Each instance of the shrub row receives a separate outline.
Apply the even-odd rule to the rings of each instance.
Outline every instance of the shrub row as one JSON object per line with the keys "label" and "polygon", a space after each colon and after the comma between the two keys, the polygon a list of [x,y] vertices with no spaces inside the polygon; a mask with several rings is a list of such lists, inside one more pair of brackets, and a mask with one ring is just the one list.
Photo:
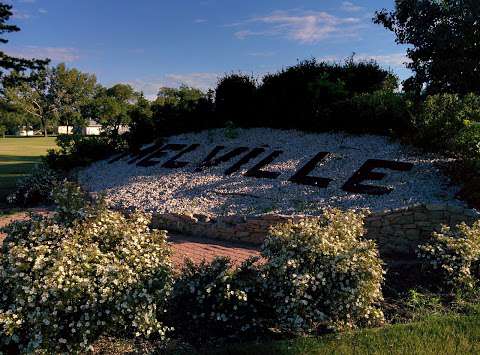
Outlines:
{"label": "shrub row", "polygon": [[273,327],[286,332],[308,332],[323,329],[350,327],[381,322],[383,318],[378,306],[381,299],[382,267],[374,243],[362,239],[362,216],[350,212],[330,211],[319,224],[288,225],[273,231],[262,251],[262,261],[251,259],[235,270],[224,258],[196,266],[188,262],[180,275],[174,279],[169,259],[169,250],[164,232],[148,230],[148,217],[140,214],[127,216],[108,210],[103,203],[89,202],[78,187],[68,183],[56,189],[53,195],[59,206],[54,217],[39,217],[9,225],[0,258],[0,283],[3,289],[0,304],[0,342],[5,349],[27,352],[43,349],[48,352],[70,352],[86,348],[101,334],[164,338],[168,336],[179,337],[195,344],[203,344],[214,337],[229,338],[257,336]]}
{"label": "shrub row", "polygon": [[[327,210],[321,220],[281,225],[273,228],[261,250],[261,258],[251,258],[235,269],[226,258],[196,265],[188,261],[176,277],[171,266],[165,232],[148,229],[149,217],[142,214],[125,215],[107,209],[104,203],[89,201],[76,185],[66,183],[54,190],[53,195],[58,208],[54,216],[38,217],[8,226],[0,257],[0,283],[3,287],[0,302],[0,351],[29,352],[41,350],[49,352],[70,352],[85,349],[102,334],[130,337],[139,336],[164,340],[169,337],[179,338],[192,344],[203,345],[214,339],[256,338],[275,329],[284,334],[318,332],[378,325],[385,320],[381,308],[382,298],[383,266],[374,242],[363,238],[363,214],[350,211]],[[463,225],[434,234],[430,240],[418,248],[418,255],[435,287],[450,291],[475,289],[479,283],[480,249],[480,221],[470,227]]]}

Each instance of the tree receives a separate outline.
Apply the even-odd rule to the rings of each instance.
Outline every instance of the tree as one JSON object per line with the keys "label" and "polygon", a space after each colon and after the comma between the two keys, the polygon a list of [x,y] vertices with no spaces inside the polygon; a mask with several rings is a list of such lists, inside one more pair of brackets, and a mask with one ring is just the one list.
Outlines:
{"label": "tree", "polygon": [[157,99],[151,104],[152,113],[155,129],[155,137],[162,137],[185,132],[198,131],[207,128],[213,127],[214,118],[213,109],[213,92],[210,91],[206,94],[199,89],[183,85],[178,88],[160,88]]}
{"label": "tree", "polygon": [[[2,84],[2,87],[7,86],[11,86],[21,81],[35,80],[36,73],[41,71],[48,65],[49,60],[30,59],[16,58],[8,55],[2,51],[0,51],[0,80]],[[7,23],[12,15],[12,6],[4,3],[0,1],[0,43],[7,44],[8,40],[2,36],[7,33],[17,32],[21,29],[14,25],[7,24]],[[21,76],[15,74],[17,73],[23,73],[29,71],[33,74],[29,76]]]}
{"label": "tree", "polygon": [[66,65],[62,63],[50,71],[50,84],[49,93],[55,114],[59,121],[67,126],[85,126],[85,118],[82,113],[83,108],[89,104],[94,98],[96,93],[99,89],[95,75],[82,72],[74,68],[70,69],[66,67]]}
{"label": "tree", "polygon": [[129,113],[131,121],[130,124],[130,130],[128,136],[129,147],[133,150],[138,150],[142,144],[149,143],[156,139],[155,132],[155,127],[151,103],[144,97],[143,92],[138,99],[137,103],[132,107]]}
{"label": "tree", "polygon": [[4,88],[4,93],[7,100],[11,105],[11,107],[18,111],[37,119],[41,122],[41,126],[44,132],[44,136],[48,136],[48,128],[56,116],[54,107],[52,97],[49,93],[50,78],[47,70],[43,70],[38,72],[34,80],[25,81],[23,80],[14,80],[17,84],[14,86],[8,86]]}
{"label": "tree", "polygon": [[471,92],[480,93],[480,2],[476,0],[395,0],[395,10],[390,12],[384,9],[376,13],[374,22],[381,25],[396,34],[396,43],[410,45],[406,55],[412,61],[406,65],[414,72],[414,76],[408,79],[404,83],[405,90],[420,94],[432,94],[445,92],[463,94]]}
{"label": "tree", "polygon": [[199,89],[183,85],[179,88],[175,88],[163,87],[159,90],[155,104],[163,106],[168,105],[175,106],[180,108],[187,109],[196,103],[201,99],[205,97],[205,94]]}
{"label": "tree", "polygon": [[219,80],[215,91],[216,103],[216,108],[220,121],[223,123],[230,121],[239,126],[250,126],[255,125],[255,112],[257,83],[253,77],[243,74],[229,74]]}
{"label": "tree", "polygon": [[118,144],[119,131],[121,126],[129,124],[131,120],[130,117],[129,112],[138,100],[140,95],[129,85],[125,84],[117,84],[110,88],[100,90],[96,97],[88,107],[89,117],[98,120],[101,125],[114,144]]}
{"label": "tree", "polygon": [[[98,89],[95,76],[90,74],[83,73],[76,69],[68,69],[64,64],[60,64],[56,67],[46,69],[38,72],[33,79],[27,80],[14,80],[15,85],[7,85],[4,89],[4,94],[7,101],[17,112],[39,120],[45,136],[49,127],[58,122],[80,126],[84,124],[83,108],[94,98],[95,93]],[[20,73],[12,73],[11,77],[22,76]]]}

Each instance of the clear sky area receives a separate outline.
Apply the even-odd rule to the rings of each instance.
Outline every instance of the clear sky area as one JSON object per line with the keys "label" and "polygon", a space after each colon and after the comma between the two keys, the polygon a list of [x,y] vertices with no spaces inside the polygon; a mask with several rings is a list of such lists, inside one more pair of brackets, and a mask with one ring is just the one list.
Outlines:
{"label": "clear sky area", "polygon": [[384,68],[389,68],[403,79],[410,75],[405,66],[405,48],[395,44],[394,36],[381,26],[371,22],[374,12],[383,8],[393,9],[394,0],[354,0],[350,1],[312,0],[289,1],[285,0],[176,0],[136,0],[16,0],[10,2],[14,7],[13,21],[23,31],[9,35],[10,43],[2,47],[7,53],[28,57],[50,57],[54,63],[65,62],[69,66],[96,74],[99,81],[107,86],[120,82],[128,83],[152,98],[161,86],[177,86],[181,83],[206,89],[215,85],[218,77],[226,73],[242,71],[258,76],[294,64],[299,60],[313,57],[321,60],[340,61],[356,52],[356,59],[376,59]]}

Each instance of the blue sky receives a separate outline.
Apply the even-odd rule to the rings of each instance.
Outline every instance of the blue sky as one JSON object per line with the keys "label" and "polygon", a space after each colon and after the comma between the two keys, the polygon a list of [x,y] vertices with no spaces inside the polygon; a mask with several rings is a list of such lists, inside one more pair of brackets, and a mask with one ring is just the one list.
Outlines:
{"label": "blue sky", "polygon": [[108,86],[118,82],[128,83],[152,98],[161,86],[177,86],[182,83],[205,89],[214,86],[217,78],[225,73],[242,71],[258,76],[296,63],[298,59],[314,58],[339,61],[355,52],[358,58],[372,58],[404,79],[410,74],[404,67],[405,48],[395,44],[393,35],[380,26],[372,23],[371,19],[375,10],[393,7],[394,0],[358,0],[344,1],[322,0],[302,0],[298,1],[276,0],[257,1],[253,0],[179,0],[175,1],[151,0],[12,0],[15,12],[13,20],[23,31],[9,36],[10,42],[2,48],[8,53],[29,57],[50,57],[54,63],[65,62],[70,66],[96,74],[101,83]]}

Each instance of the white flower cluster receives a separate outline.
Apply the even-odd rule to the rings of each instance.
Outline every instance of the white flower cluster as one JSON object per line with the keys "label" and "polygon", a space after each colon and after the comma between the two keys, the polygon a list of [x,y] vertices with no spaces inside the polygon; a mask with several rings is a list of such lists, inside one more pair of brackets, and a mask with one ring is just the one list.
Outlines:
{"label": "white flower cluster", "polygon": [[38,164],[27,177],[20,179],[17,183],[15,192],[7,196],[7,202],[11,204],[20,205],[28,205],[46,202],[50,199],[52,190],[59,180],[59,176],[45,164]]}
{"label": "white flower cluster", "polygon": [[8,227],[8,235],[3,245],[3,251],[0,255],[0,283],[2,287],[0,302],[0,344],[17,345],[21,351],[30,352],[42,349],[50,353],[69,352],[86,348],[101,333],[127,331],[133,334],[148,336],[154,333],[163,337],[169,329],[159,321],[157,315],[165,313],[165,307],[172,285],[168,246],[165,231],[149,231],[149,217],[139,214],[128,217],[99,206],[88,211],[84,217],[66,223],[59,217],[38,217],[28,221],[14,223]]}
{"label": "white flower cluster", "polygon": [[322,221],[306,221],[296,224],[287,224],[273,228],[262,250],[262,256],[267,259],[264,266],[265,286],[271,296],[280,328],[289,331],[309,331],[324,327],[342,328],[360,325],[373,325],[383,322],[383,314],[378,305],[382,298],[381,287],[384,273],[375,242],[363,238],[363,215],[352,211],[326,210]]}
{"label": "white flower cluster", "polygon": [[433,233],[430,241],[423,245],[419,246],[417,253],[418,257],[431,267],[432,270],[438,272],[444,285],[448,288],[473,288],[478,281],[478,275],[475,275],[474,270],[480,262],[480,221],[478,221],[470,227],[463,223],[454,228],[443,226],[441,233]]}

